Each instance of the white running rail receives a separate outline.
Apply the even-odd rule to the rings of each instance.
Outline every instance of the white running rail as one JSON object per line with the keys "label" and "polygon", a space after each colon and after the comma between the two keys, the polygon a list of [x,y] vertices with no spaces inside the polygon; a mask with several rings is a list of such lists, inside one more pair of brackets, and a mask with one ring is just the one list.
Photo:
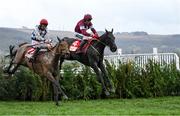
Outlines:
{"label": "white running rail", "polygon": [[152,60],[159,63],[161,65],[174,63],[176,64],[176,67],[179,71],[179,58],[177,54],[175,53],[158,53],[154,54],[152,53],[150,54],[125,54],[113,55],[105,56],[105,60],[106,59],[110,62],[112,62],[117,66],[120,60],[122,64],[123,63],[126,63],[130,61],[135,63],[135,65],[136,65],[143,68],[147,64],[149,60]]}

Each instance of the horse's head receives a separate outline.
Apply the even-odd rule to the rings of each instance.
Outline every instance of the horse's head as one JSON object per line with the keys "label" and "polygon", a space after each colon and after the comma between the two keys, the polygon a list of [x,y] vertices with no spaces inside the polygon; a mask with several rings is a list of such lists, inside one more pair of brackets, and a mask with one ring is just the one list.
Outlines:
{"label": "horse's head", "polygon": [[105,28],[105,34],[104,34],[100,37],[103,39],[103,43],[110,47],[110,49],[113,53],[114,52],[117,50],[117,47],[115,43],[115,38],[113,34],[113,28],[111,31],[107,31]]}
{"label": "horse's head", "polygon": [[57,52],[59,54],[61,54],[61,56],[66,58],[67,57],[68,57],[70,53],[69,48],[69,46],[67,42],[63,40],[60,40],[57,36],[58,42],[59,40]]}

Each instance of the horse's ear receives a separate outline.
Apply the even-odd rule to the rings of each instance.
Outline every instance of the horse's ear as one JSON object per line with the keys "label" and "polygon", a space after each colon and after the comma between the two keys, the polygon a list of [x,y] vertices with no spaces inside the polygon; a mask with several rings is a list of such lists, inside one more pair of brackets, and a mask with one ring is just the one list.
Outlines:
{"label": "horse's ear", "polygon": [[111,33],[113,33],[113,29],[112,27]]}
{"label": "horse's ear", "polygon": [[108,31],[109,30],[105,29],[106,33],[108,33]]}
{"label": "horse's ear", "polygon": [[57,38],[60,44],[61,40],[57,35]]}

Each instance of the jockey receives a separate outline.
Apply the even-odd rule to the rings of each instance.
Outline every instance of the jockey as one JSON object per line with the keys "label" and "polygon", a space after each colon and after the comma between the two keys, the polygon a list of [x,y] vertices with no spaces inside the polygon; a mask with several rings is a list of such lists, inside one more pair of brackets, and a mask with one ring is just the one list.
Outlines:
{"label": "jockey", "polygon": [[[83,19],[80,20],[77,24],[75,28],[76,35],[75,36],[83,40],[84,36],[90,37],[98,39],[99,37],[96,31],[93,27],[93,24],[91,23],[92,17],[90,14],[85,14]],[[87,42],[86,41],[82,41],[80,45],[79,51],[80,50],[81,50],[83,45]],[[92,34],[88,33],[87,30],[89,29],[94,33]]]}
{"label": "jockey", "polygon": [[35,58],[37,54],[40,50],[41,49],[47,49],[49,46],[51,42],[51,41],[47,39],[47,31],[48,21],[46,19],[42,19],[40,22],[40,24],[36,26],[32,33],[31,37],[32,41],[32,43],[31,43],[35,49],[34,53],[31,55],[30,60],[31,61],[33,61]]}

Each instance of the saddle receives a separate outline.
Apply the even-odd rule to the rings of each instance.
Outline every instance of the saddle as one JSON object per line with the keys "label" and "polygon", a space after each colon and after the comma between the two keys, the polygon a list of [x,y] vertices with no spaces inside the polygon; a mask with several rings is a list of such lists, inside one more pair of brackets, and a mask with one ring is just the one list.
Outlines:
{"label": "saddle", "polygon": [[[35,48],[32,46],[28,46],[26,50],[25,57],[30,58],[32,57],[36,50],[37,49],[39,48]],[[36,55],[42,54],[51,50],[53,47],[51,47],[53,46],[49,47],[46,49],[40,49],[39,47],[40,51],[39,49],[38,52]],[[36,56],[35,55],[35,57],[36,57]]]}

